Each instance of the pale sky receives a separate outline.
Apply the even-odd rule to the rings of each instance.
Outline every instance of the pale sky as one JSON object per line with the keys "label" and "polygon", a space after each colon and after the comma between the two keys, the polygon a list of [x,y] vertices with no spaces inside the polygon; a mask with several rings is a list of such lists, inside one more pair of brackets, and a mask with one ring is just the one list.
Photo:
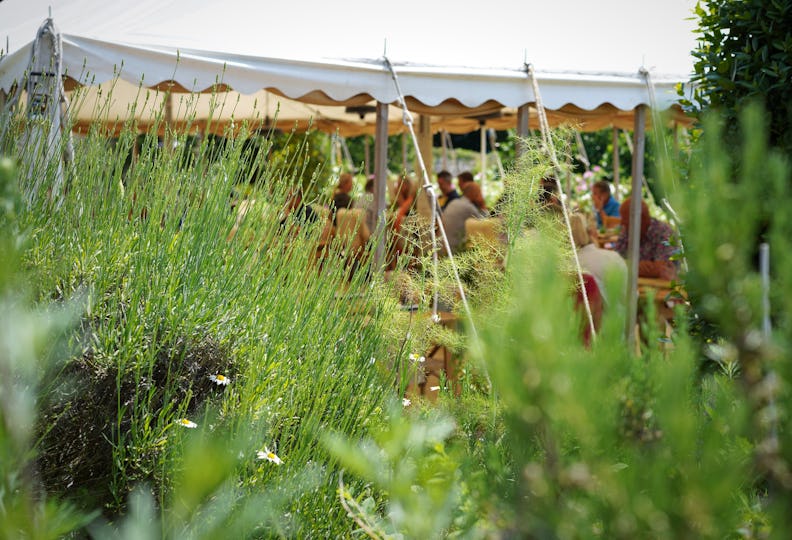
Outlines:
{"label": "pale sky", "polygon": [[387,52],[391,61],[483,67],[520,67],[525,59],[542,70],[635,72],[642,65],[659,73],[686,75],[691,72],[693,60],[690,52],[695,46],[693,11],[696,0],[488,0],[477,3],[445,0],[404,0],[379,4],[366,0],[300,0],[284,1],[240,0],[221,2],[214,0],[116,0],[5,0],[0,3],[0,47],[5,48],[5,35],[10,35],[13,50],[21,45],[27,34],[32,40],[50,5],[55,23],[63,33],[126,41],[242,53],[254,56],[381,58],[387,39]]}

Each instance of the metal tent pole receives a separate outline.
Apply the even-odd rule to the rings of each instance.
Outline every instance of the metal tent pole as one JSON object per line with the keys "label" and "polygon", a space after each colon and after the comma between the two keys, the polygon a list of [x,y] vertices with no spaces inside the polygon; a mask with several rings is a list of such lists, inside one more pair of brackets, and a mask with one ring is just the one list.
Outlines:
{"label": "metal tent pole", "polygon": [[376,228],[374,232],[377,243],[375,251],[375,267],[379,269],[383,268],[385,257],[385,238],[386,208],[387,174],[388,128],[388,107],[386,103],[377,102],[376,111],[375,145],[374,160],[375,181],[374,188],[374,204],[376,220]]}
{"label": "metal tent pole", "polygon": [[480,165],[481,183],[480,183],[482,198],[485,194],[485,185],[487,161],[487,146],[486,127],[483,121],[480,124]]}
{"label": "metal tent pole", "polygon": [[[529,105],[526,104],[519,107],[517,113],[517,134],[520,139],[526,139],[529,135]],[[517,148],[517,157],[522,156],[526,150],[526,146],[522,141],[518,141]]]}
{"label": "metal tent pole", "polygon": [[637,319],[639,255],[641,224],[642,181],[644,165],[646,112],[646,105],[639,105],[635,110],[634,147],[632,167],[632,185],[630,211],[630,219],[628,237],[628,256],[627,260],[628,272],[627,301],[628,314],[625,333],[630,350],[637,350],[637,335],[636,331]]}
{"label": "metal tent pole", "polygon": [[441,167],[444,171],[448,169],[448,162],[446,138],[446,132],[444,128],[441,132]]}
{"label": "metal tent pole", "polygon": [[617,195],[619,194],[620,174],[619,142],[619,131],[615,126],[612,130],[613,163],[613,178],[614,190]]}

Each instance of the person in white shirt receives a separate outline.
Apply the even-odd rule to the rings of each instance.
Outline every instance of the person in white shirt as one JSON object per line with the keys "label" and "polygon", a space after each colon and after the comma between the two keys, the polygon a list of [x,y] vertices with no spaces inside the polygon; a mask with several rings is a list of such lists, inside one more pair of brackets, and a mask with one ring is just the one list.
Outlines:
{"label": "person in white shirt", "polygon": [[451,201],[442,213],[442,221],[452,254],[459,252],[464,245],[465,235],[465,221],[470,218],[482,219],[488,216],[480,207],[483,203],[483,198],[479,185],[474,182],[468,182],[462,187],[463,195],[460,197]]}
{"label": "person in white shirt", "polygon": [[[571,214],[570,223],[573,239],[576,245],[578,258],[582,270],[593,275],[599,287],[604,301],[606,305],[613,301],[620,302],[625,298],[627,281],[627,268],[625,260],[615,251],[600,248],[592,242],[588,230],[585,217],[580,214]],[[609,282],[621,284],[615,289],[608,290],[606,286]]]}

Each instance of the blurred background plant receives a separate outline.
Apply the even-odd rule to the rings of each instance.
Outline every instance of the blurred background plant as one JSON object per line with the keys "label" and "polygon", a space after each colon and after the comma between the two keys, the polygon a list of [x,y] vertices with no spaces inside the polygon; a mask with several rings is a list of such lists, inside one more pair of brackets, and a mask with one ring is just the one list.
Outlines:
{"label": "blurred background plant", "polygon": [[[644,322],[642,355],[628,351],[623,336],[625,313],[617,304],[606,309],[600,333],[589,348],[581,340],[569,246],[559,219],[535,205],[540,181],[552,170],[537,138],[530,138],[503,178],[502,216],[508,244],[503,254],[475,247],[456,259],[475,315],[465,320],[448,260],[439,266],[443,304],[460,317],[461,332],[453,333],[398,304],[405,288],[421,306],[429,306],[435,276],[425,260],[403,281],[387,281],[366,262],[351,275],[342,246],[333,243],[322,259],[315,257],[321,223],[293,228],[281,219],[293,186],[305,187],[313,202],[325,202],[332,188],[323,136],[238,132],[219,140],[149,134],[140,138],[131,125],[113,143],[97,128],[79,142],[64,196],[46,192],[52,169],[42,162],[20,175],[14,125],[0,147],[12,157],[0,160],[0,469],[0,532],[4,537],[191,538],[236,537],[529,538],[785,538],[792,527],[792,438],[790,434],[792,225],[789,162],[768,140],[768,119],[758,108],[747,107],[724,145],[724,126],[710,117],[688,149],[666,153],[659,141],[648,183],[661,187],[676,209],[689,269],[681,281],[690,298],[690,313],[712,327],[704,336],[679,312],[671,343],[659,348],[657,326]],[[429,344],[448,344],[459,361],[458,381],[440,379],[435,404],[403,394]],[[757,239],[767,240],[773,257],[766,279],[759,271]],[[571,154],[569,131],[559,130],[562,153]],[[24,198],[41,177],[44,190]]]}
{"label": "blurred background plant", "polygon": [[60,335],[73,322],[75,310],[71,307],[54,308],[34,306],[28,294],[26,284],[19,274],[20,256],[25,244],[25,232],[18,219],[23,210],[17,186],[17,169],[14,160],[0,156],[0,252],[4,253],[0,261],[0,535],[4,538],[59,538],[91,521],[93,514],[79,512],[74,505],[63,501],[62,494],[48,493],[41,484],[35,445],[39,409],[38,391],[59,368]]}

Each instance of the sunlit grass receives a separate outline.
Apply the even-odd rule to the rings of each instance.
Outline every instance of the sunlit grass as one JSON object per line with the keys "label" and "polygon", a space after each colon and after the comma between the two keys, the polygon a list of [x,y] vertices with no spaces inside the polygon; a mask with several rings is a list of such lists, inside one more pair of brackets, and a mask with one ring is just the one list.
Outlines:
{"label": "sunlit grass", "polygon": [[[8,256],[0,262],[0,393],[1,533],[53,537],[77,530],[99,537],[363,537],[601,537],[605,538],[762,537],[788,527],[789,397],[788,329],[789,254],[779,253],[773,293],[776,327],[770,341],[758,334],[761,289],[749,255],[760,205],[743,203],[755,184],[766,180],[777,217],[769,234],[776,246],[789,248],[787,165],[753,141],[742,158],[751,165],[736,175],[722,149],[712,142],[678,200],[691,272],[686,277],[695,315],[678,317],[671,347],[661,349],[656,325],[644,323],[642,356],[625,347],[623,308],[615,306],[604,314],[601,331],[589,348],[580,341],[581,315],[574,310],[570,250],[559,221],[535,207],[536,189],[550,168],[536,144],[506,179],[503,213],[507,242],[503,252],[475,246],[455,259],[474,315],[467,321],[448,259],[438,266],[442,308],[459,316],[457,333],[428,317],[435,279],[428,257],[398,264],[388,282],[366,255],[356,273],[338,241],[317,252],[323,223],[280,222],[293,186],[304,185],[311,201],[326,203],[328,191],[308,165],[311,138],[298,140],[285,159],[267,160],[271,140],[240,131],[220,146],[208,138],[196,142],[175,134],[138,139],[131,125],[112,144],[99,128],[78,143],[64,193],[47,192],[53,169],[22,154],[17,168],[5,161],[0,168],[0,242]],[[436,403],[404,392],[410,380],[428,362],[427,344],[446,344],[458,366],[458,380],[435,380]],[[733,367],[709,373],[697,337],[687,324],[702,315],[718,325],[720,348]],[[13,156],[18,151],[10,137],[0,147]],[[751,225],[742,228],[734,219],[741,209]],[[143,142],[135,159],[127,160],[136,142]],[[420,310],[401,310],[399,300]]]}

